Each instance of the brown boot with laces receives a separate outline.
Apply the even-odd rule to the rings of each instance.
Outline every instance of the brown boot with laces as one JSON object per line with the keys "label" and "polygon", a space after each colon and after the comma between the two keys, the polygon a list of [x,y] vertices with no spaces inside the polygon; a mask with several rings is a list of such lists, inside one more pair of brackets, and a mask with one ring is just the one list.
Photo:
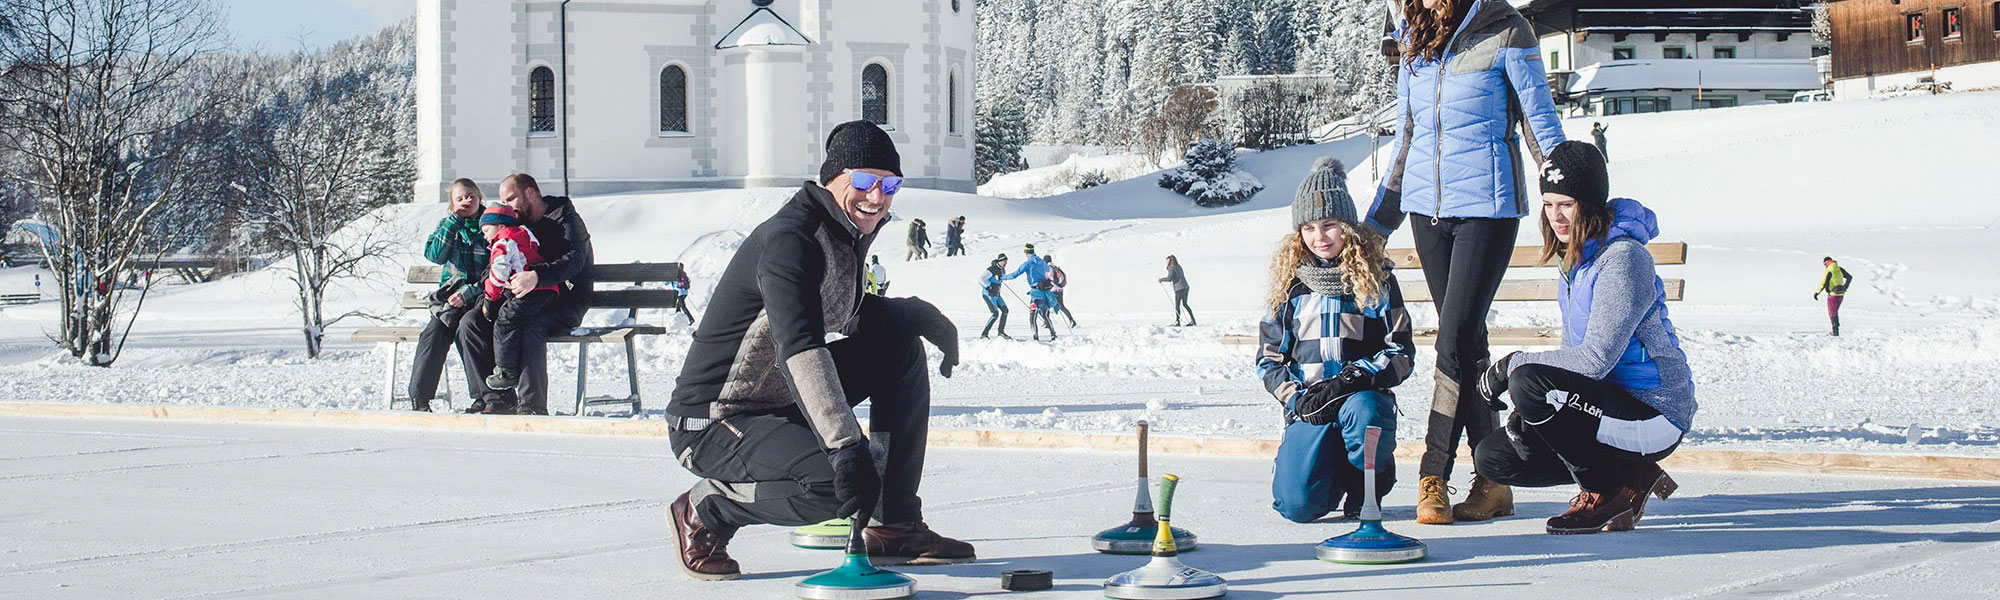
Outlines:
{"label": "brown boot with laces", "polygon": [[1546,531],[1551,534],[1563,535],[1576,534],[1592,534],[1602,531],[1629,531],[1635,527],[1637,519],[1633,506],[1638,493],[1626,487],[1621,486],[1610,493],[1579,492],[1572,500],[1570,509],[1561,515],[1549,519],[1546,524]]}
{"label": "brown boot with laces", "polygon": [[1452,515],[1457,521],[1483,521],[1502,516],[1510,516],[1514,514],[1513,494],[1510,487],[1475,474],[1471,484],[1467,499],[1463,502],[1453,506]]}
{"label": "brown boot with laces", "polygon": [[1420,524],[1453,524],[1454,520],[1449,503],[1449,494],[1456,492],[1447,485],[1443,478],[1436,476],[1425,476],[1420,479],[1417,508],[1418,514],[1416,522]]}

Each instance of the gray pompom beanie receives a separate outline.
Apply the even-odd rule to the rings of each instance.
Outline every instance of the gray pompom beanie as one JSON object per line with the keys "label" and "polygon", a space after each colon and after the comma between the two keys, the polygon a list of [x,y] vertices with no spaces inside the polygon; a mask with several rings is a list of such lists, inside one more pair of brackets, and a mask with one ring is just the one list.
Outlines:
{"label": "gray pompom beanie", "polygon": [[1357,211],[1347,187],[1347,176],[1345,168],[1341,161],[1332,157],[1321,157],[1315,163],[1298,188],[1292,207],[1292,225],[1295,229],[1309,222],[1325,219],[1336,219],[1352,223],[1358,222]]}

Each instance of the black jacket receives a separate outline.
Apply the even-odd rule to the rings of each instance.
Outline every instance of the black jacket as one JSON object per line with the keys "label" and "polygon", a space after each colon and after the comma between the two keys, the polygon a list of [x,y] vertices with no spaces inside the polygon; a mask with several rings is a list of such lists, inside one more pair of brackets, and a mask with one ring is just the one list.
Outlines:
{"label": "black jacket", "polygon": [[544,284],[557,281],[566,282],[550,312],[569,328],[579,325],[590,306],[594,285],[592,266],[594,258],[590,234],[570,198],[562,196],[543,196],[545,209],[541,219],[526,226],[539,242],[543,262],[528,266]]}
{"label": "black jacket", "polygon": [[708,311],[695,334],[667,410],[670,416],[719,419],[736,413],[781,410],[797,404],[826,448],[837,448],[863,439],[858,422],[848,404],[827,346],[829,334],[854,335],[864,320],[864,304],[881,304],[878,297],[863,295],[864,259],[876,234],[861,235],[824,188],[810,182],[744,240],[713,289]]}

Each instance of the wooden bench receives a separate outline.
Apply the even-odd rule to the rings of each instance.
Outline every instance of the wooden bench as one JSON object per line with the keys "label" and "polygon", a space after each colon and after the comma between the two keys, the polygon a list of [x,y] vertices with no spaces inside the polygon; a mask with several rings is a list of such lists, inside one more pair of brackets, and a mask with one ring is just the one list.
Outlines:
{"label": "wooden bench", "polygon": [[129,263],[127,268],[133,270],[153,270],[169,272],[177,275],[190,284],[209,282],[216,276],[221,274],[245,272],[253,267],[251,258],[241,256],[224,256],[185,255],[181,256],[144,256],[134,257]]}
{"label": "wooden bench", "polygon": [[[1504,279],[1496,295],[1495,302],[1557,301],[1560,283],[1557,279]],[[1563,333],[1557,328],[1499,327],[1489,329],[1489,344],[1493,346],[1518,346],[1561,345]],[[1687,245],[1681,241],[1647,244],[1656,265],[1685,265],[1687,257]],[[1541,248],[1537,246],[1514,247],[1509,263],[1510,269],[1549,268],[1541,262]],[[1399,271],[1421,273],[1421,261],[1415,249],[1393,248],[1385,252]],[[1432,302],[1430,290],[1423,280],[1400,279],[1405,303]],[[1685,280],[1662,277],[1667,301],[1681,302],[1685,289]],[[1230,345],[1254,345],[1259,343],[1255,335],[1226,334],[1222,343]],[[1435,344],[1436,328],[1422,328],[1415,331],[1418,343]]]}
{"label": "wooden bench", "polygon": [[[577,400],[573,414],[581,417],[592,406],[609,405],[627,406],[633,418],[642,415],[642,398],[638,375],[635,344],[637,336],[664,334],[666,327],[636,323],[640,309],[672,309],[678,304],[678,293],[671,289],[604,289],[609,285],[624,283],[652,284],[676,281],[682,275],[680,263],[630,263],[626,264],[597,264],[592,267],[596,287],[591,300],[591,309],[622,309],[628,311],[626,322],[610,327],[579,328],[583,331],[549,336],[548,342],[577,343],[576,396]],[[623,344],[627,374],[627,392],[625,396],[588,396],[589,347],[593,344]],[[399,344],[417,342],[423,327],[368,327],[356,330],[352,341],[389,344],[390,351],[385,364],[384,397],[390,410],[410,400],[396,384],[396,372],[409,366],[398,365]],[[427,284],[429,289],[404,291],[399,304],[403,309],[428,310],[428,295],[439,279],[443,267],[435,265],[419,265],[410,267],[406,280],[410,284]],[[448,368],[441,382],[446,407],[450,406],[450,372]]]}
{"label": "wooden bench", "polygon": [[23,305],[38,302],[40,298],[39,294],[34,293],[0,294],[0,305]]}

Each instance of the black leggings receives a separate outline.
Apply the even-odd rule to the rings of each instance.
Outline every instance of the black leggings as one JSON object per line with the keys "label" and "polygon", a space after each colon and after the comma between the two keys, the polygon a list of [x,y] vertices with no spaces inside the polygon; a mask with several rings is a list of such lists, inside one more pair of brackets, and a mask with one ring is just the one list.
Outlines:
{"label": "black leggings", "polygon": [[1508,395],[1515,405],[1504,435],[1489,436],[1475,448],[1475,468],[1480,475],[1502,484],[1527,487],[1545,487],[1576,483],[1584,492],[1611,493],[1626,485],[1635,464],[1660,461],[1676,450],[1682,435],[1656,411],[1621,387],[1566,370],[1543,365],[1523,365],[1515,368],[1510,378]]}
{"label": "black leggings", "polygon": [[1456,394],[1434,393],[1426,437],[1426,449],[1419,466],[1419,475],[1449,478],[1461,431],[1475,449],[1497,426],[1497,413],[1489,409],[1476,391],[1476,382],[1489,357],[1485,318],[1508,266],[1519,225],[1519,219],[1445,218],[1433,223],[1430,217],[1412,214],[1410,220],[1426,280],[1439,316],[1436,346],[1438,378],[1455,382]]}
{"label": "black leggings", "polygon": [[[689,493],[701,521],[726,532],[751,524],[807,525],[835,517],[841,503],[835,497],[833,468],[815,433],[795,406],[773,413],[732,415],[697,432],[670,432],[669,443],[682,464],[702,479]],[[925,458],[930,408],[930,389],[924,349],[919,338],[866,331],[829,345],[849,406],[868,400],[869,443],[882,474],[881,505],[874,518],[884,524],[922,521],[922,502],[918,495]]]}
{"label": "black leggings", "polygon": [[1190,325],[1194,323],[1195,317],[1191,307],[1188,303],[1188,298],[1190,289],[1186,288],[1179,288],[1174,290],[1175,315],[1177,325],[1181,320],[1181,313],[1184,308]]}

